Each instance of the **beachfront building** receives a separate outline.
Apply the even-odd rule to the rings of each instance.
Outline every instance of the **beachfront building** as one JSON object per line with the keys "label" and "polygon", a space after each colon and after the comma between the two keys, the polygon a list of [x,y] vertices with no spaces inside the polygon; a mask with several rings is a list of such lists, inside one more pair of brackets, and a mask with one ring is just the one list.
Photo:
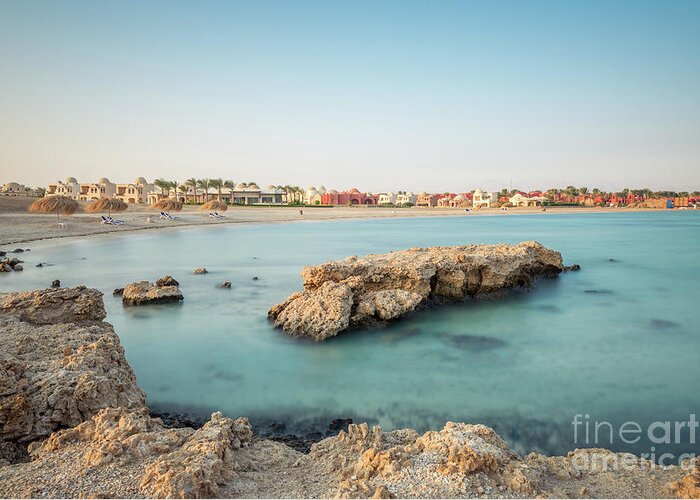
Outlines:
{"label": "beachfront building", "polygon": [[482,207],[489,208],[496,205],[498,201],[498,193],[494,192],[488,192],[477,189],[473,192],[472,199],[472,204],[475,208],[477,207],[481,208]]}
{"label": "beachfront building", "polygon": [[542,206],[546,199],[545,197],[541,196],[530,196],[526,193],[518,192],[509,198],[509,202],[511,206],[516,207],[527,207]]}
{"label": "beachfront building", "polygon": [[322,204],[322,199],[323,195],[327,193],[326,187],[322,185],[318,186],[309,186],[304,192],[303,199],[303,203],[307,205],[318,205]]}
{"label": "beachfront building", "polygon": [[410,192],[403,192],[401,191],[397,193],[395,203],[398,206],[406,206],[410,205],[412,206],[416,205],[417,200],[417,196],[413,193],[409,191]]}
{"label": "beachfront building", "polygon": [[434,207],[437,206],[438,201],[440,196],[436,194],[430,194],[425,192],[421,192],[417,197],[416,202],[416,206]]}
{"label": "beachfront building", "polygon": [[[273,185],[268,185],[261,189],[256,183],[244,184],[239,182],[233,189],[223,190],[221,195],[222,200],[228,203],[244,205],[274,205],[286,203],[286,193],[281,189],[279,189]],[[217,199],[218,193],[209,193],[209,199]]]}
{"label": "beachfront building", "polygon": [[131,183],[119,184],[114,184],[104,177],[93,183],[80,183],[73,177],[68,177],[63,182],[59,181],[49,184],[46,190],[46,195],[60,195],[69,197],[77,201],[87,201],[96,200],[102,197],[115,197],[129,204],[145,204],[149,203],[149,194],[154,190],[154,186],[148,183],[145,178],[139,177]]}
{"label": "beachfront building", "polygon": [[0,186],[0,196],[25,197],[36,197],[40,196],[37,190],[15,182],[10,182]]}
{"label": "beachfront building", "polygon": [[467,208],[472,206],[471,193],[462,193],[464,194],[459,194],[450,200],[449,205],[452,208]]}
{"label": "beachfront building", "polygon": [[380,193],[378,199],[378,204],[381,205],[395,205],[397,196],[395,193],[391,192],[387,193]]}
{"label": "beachfront building", "polygon": [[456,196],[456,194],[450,193],[446,194],[445,194],[440,198],[439,198],[437,202],[437,206],[443,208],[449,208],[451,207],[451,203]]}
{"label": "beachfront building", "polygon": [[348,189],[350,190],[340,192],[333,190],[327,192],[321,196],[321,205],[377,205],[379,200],[379,195],[374,195],[370,193],[363,193],[355,188]]}

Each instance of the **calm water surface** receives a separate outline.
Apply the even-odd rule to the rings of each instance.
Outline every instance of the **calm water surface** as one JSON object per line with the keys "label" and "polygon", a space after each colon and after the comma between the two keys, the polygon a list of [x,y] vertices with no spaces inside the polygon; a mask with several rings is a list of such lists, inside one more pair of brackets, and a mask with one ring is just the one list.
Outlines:
{"label": "calm water surface", "polygon": [[[24,272],[0,276],[2,291],[45,287],[58,277],[65,287],[82,284],[103,290],[109,318],[119,334],[129,360],[153,408],[202,413],[219,409],[232,416],[245,415],[260,423],[273,419],[286,422],[288,429],[346,416],[392,428],[409,426],[421,430],[441,427],[447,419],[491,424],[521,451],[537,450],[561,453],[574,448],[571,420],[577,413],[618,424],[631,419],[643,425],[659,420],[687,420],[690,413],[700,414],[700,212],[453,217],[233,226],[117,236],[108,239],[30,244]],[[567,263],[580,263],[583,271],[540,282],[533,290],[498,301],[472,302],[417,314],[386,329],[349,333],[321,344],[292,339],[271,327],[266,316],[268,308],[301,287],[301,267],[343,257],[420,246],[507,242],[515,243],[532,238],[562,252]],[[125,308],[110,291],[131,281],[157,278],[167,273],[179,280],[186,299],[182,304]],[[651,444],[644,438],[636,447],[602,441],[605,447],[643,452]],[[214,285],[226,280],[234,282],[231,290],[217,289]],[[199,277],[190,272],[201,265],[211,272]],[[34,268],[39,261],[53,266]]]}

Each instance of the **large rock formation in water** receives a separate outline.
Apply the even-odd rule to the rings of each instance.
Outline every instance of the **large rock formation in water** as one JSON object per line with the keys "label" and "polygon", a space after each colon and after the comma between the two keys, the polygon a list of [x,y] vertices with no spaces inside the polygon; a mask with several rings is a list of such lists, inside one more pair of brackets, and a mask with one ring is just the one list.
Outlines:
{"label": "large rock formation in water", "polygon": [[304,291],[294,293],[283,302],[272,307],[268,314],[276,326],[293,336],[305,336],[320,341],[348,329],[381,324],[398,318],[425,304],[443,301],[459,301],[469,297],[493,296],[517,287],[529,287],[536,278],[556,276],[563,268],[561,255],[532,240],[515,245],[471,245],[448,247],[414,248],[404,251],[370,255],[361,258],[353,257],[304,268],[302,272]]}
{"label": "large rock formation in water", "polygon": [[[520,458],[490,427],[448,422],[442,430],[420,434],[410,429],[386,432],[366,424],[350,425],[347,431],[314,444],[306,455],[278,442],[254,437],[247,418],[232,419],[215,412],[201,428],[167,428],[162,421],[149,415],[142,392],[137,386],[112,327],[101,321],[105,314],[99,291],[81,288],[0,294],[0,497],[81,498],[126,497],[182,498],[231,497],[257,498],[392,497],[426,498],[443,497],[642,497],[693,496],[698,494],[698,469],[688,473],[677,467],[660,467],[632,455],[597,449],[577,450],[564,457],[546,457],[535,453]],[[66,318],[61,320],[44,307],[62,310]],[[24,445],[24,455],[5,453]]]}

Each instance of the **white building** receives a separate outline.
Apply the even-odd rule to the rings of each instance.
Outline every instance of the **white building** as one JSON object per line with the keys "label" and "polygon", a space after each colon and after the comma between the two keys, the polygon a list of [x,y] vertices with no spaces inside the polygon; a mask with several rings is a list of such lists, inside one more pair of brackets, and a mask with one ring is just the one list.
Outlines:
{"label": "white building", "polygon": [[27,197],[37,197],[38,194],[35,189],[27,187],[24,185],[14,182],[10,182],[0,186],[0,196]]}
{"label": "white building", "polygon": [[96,200],[102,197],[114,197],[120,199],[128,204],[145,204],[149,203],[149,194],[154,190],[155,186],[147,182],[145,178],[139,177],[131,183],[119,184],[114,184],[104,177],[93,183],[80,183],[73,177],[68,177],[63,182],[59,181],[55,183],[49,184],[46,190],[46,195],[60,195],[69,197],[77,201],[87,201]]}
{"label": "white building", "polygon": [[392,205],[396,204],[396,194],[392,192],[388,192],[390,193],[383,193],[379,194],[378,205]]}
{"label": "white building", "polygon": [[400,206],[409,204],[411,205],[415,205],[417,201],[417,197],[414,193],[410,192],[403,192],[399,191],[396,195],[395,205]]}
{"label": "white building", "polygon": [[547,198],[543,197],[528,197],[519,192],[513,196],[509,198],[509,203],[514,207],[520,207],[541,206]]}
{"label": "white building", "polygon": [[472,203],[473,207],[484,207],[488,208],[496,205],[498,201],[498,193],[494,192],[488,192],[476,189],[473,194]]}

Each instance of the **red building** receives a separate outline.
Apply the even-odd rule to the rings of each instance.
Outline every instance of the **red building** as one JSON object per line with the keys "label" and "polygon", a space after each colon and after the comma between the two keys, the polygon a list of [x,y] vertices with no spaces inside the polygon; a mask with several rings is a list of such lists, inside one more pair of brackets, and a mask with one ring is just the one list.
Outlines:
{"label": "red building", "polygon": [[369,193],[363,193],[355,188],[353,188],[347,191],[339,192],[331,190],[322,195],[321,200],[321,205],[376,205],[378,202],[378,195],[373,195]]}

